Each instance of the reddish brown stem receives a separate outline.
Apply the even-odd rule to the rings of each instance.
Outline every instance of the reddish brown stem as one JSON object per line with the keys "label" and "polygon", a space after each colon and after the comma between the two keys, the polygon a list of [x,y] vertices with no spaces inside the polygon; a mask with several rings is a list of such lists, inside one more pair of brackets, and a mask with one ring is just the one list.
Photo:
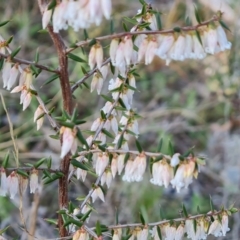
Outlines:
{"label": "reddish brown stem", "polygon": [[[48,26],[48,31],[52,40],[57,51],[59,63],[59,75],[63,101],[63,106],[64,110],[70,114],[72,113],[72,95],[69,81],[68,68],[68,59],[66,53],[66,47],[59,33],[54,33],[52,26]],[[61,161],[60,166],[60,171],[64,173],[64,176],[59,179],[59,197],[58,195],[59,203],[59,208],[62,209],[68,205],[68,175],[70,163],[70,155],[66,155]],[[68,236],[67,230],[64,226],[64,223],[61,215],[59,214],[58,220],[58,224],[60,237],[64,237]],[[37,0],[41,11],[43,13],[45,5],[45,0]]]}
{"label": "reddish brown stem", "polygon": [[[52,26],[49,26],[48,29],[50,35],[58,53],[59,67],[60,77],[59,75],[63,99],[63,106],[64,110],[68,112],[70,115],[72,112],[72,98],[71,89],[69,81],[68,68],[68,61],[67,57],[65,53],[66,48],[62,39],[60,35],[56,33],[53,32],[53,30]],[[68,176],[70,161],[69,155],[67,155],[62,161],[61,159],[60,170],[64,173],[63,177],[59,179],[59,208],[61,209],[68,206]],[[61,215],[59,214],[58,222],[59,228],[60,237],[64,237],[68,235],[66,228],[64,227],[64,223]]]}

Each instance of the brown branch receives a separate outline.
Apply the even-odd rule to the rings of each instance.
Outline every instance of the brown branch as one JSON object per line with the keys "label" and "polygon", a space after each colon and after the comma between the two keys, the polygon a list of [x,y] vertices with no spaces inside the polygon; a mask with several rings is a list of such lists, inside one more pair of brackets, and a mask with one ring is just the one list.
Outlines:
{"label": "brown branch", "polygon": [[[38,68],[46,71],[51,72],[58,74],[59,74],[59,71],[58,70],[54,70],[47,67],[43,65],[38,64],[34,62],[29,61],[27,60],[14,57],[15,58],[11,58],[11,62],[16,63],[18,63],[28,65],[33,65]],[[10,57],[10,55],[0,53],[0,57],[2,57],[6,59]]]}
{"label": "brown branch", "polygon": [[[187,32],[190,31],[195,31],[204,26],[206,26],[213,22],[221,20],[219,19],[221,18],[215,15],[209,20],[203,22],[195,26],[179,27],[173,29],[163,30],[151,30],[127,32],[118,33],[95,38],[95,40],[100,41],[112,39],[116,38],[120,38],[131,35],[137,35],[142,34],[149,35],[162,34],[166,34],[173,33],[180,30],[181,31]],[[92,40],[93,39],[88,39],[90,40],[81,41],[75,44],[76,46],[72,48],[68,48],[66,51],[67,54],[71,52],[79,47],[81,47],[85,45],[88,45]]]}
{"label": "brown branch", "polygon": [[43,168],[27,167],[17,167],[15,168],[6,168],[7,171],[15,171],[19,170],[26,171],[26,172],[30,171],[34,169],[36,169],[40,171],[44,171],[45,170],[52,173],[57,173],[61,172],[61,170],[57,170],[56,168],[56,170],[48,168]]}
{"label": "brown branch", "polygon": [[[63,102],[63,106],[64,110],[70,114],[72,113],[72,96],[70,84],[69,80],[68,67],[68,60],[66,52],[66,47],[60,34],[53,32],[53,26],[48,26],[47,28],[50,36],[57,51],[58,58],[59,62],[59,76],[62,93]],[[68,175],[70,163],[70,154],[67,154],[61,161],[60,166],[60,170],[63,172],[64,176],[59,179],[59,194],[58,198],[59,202],[59,208],[62,209],[68,205]],[[58,216],[58,224],[60,237],[64,237],[68,236],[67,230],[64,226],[64,222],[60,213]],[[45,2],[42,0],[38,0],[38,5],[42,14],[45,7]],[[61,141],[62,144],[62,138]]]}

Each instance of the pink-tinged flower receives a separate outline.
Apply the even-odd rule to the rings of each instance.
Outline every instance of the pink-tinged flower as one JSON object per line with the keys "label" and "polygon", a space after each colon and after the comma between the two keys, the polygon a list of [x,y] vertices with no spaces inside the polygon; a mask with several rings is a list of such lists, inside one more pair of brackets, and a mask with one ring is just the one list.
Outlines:
{"label": "pink-tinged flower", "polygon": [[132,177],[134,169],[134,164],[133,160],[129,159],[126,164],[125,168],[125,172],[122,178],[123,180],[124,181],[131,182],[133,181]]}
{"label": "pink-tinged flower", "polygon": [[182,240],[183,237],[185,233],[185,226],[182,224],[180,224],[177,229],[176,231],[175,238],[174,240]]}
{"label": "pink-tinged flower", "polygon": [[[37,129],[38,131],[41,127],[43,123],[44,119],[44,114],[43,116],[44,112],[43,109],[41,105],[39,105],[34,114],[34,122],[37,122]],[[38,117],[42,116],[41,117],[41,118]]]}
{"label": "pink-tinged flower", "polygon": [[166,238],[164,239],[169,240],[175,240],[176,231],[176,227],[174,226],[167,225],[165,228],[166,234]]}
{"label": "pink-tinged flower", "polygon": [[101,176],[105,170],[109,163],[109,157],[107,153],[98,153],[98,156],[96,162],[95,171],[96,169],[96,174],[99,176]]}
{"label": "pink-tinged flower", "polygon": [[222,226],[221,229],[222,227],[222,232],[223,236],[226,236],[226,233],[231,230],[230,229],[228,226],[228,217],[227,213],[224,213],[222,217],[221,224],[222,222]]}
{"label": "pink-tinged flower", "polygon": [[123,46],[123,52],[125,60],[127,65],[130,65],[132,57],[133,50],[133,46],[132,37],[130,34],[130,36],[126,36],[123,41],[124,45]]}
{"label": "pink-tinged flower", "polygon": [[[89,204],[88,202],[87,204],[85,204],[81,211],[82,214],[87,214],[85,213],[90,212],[88,211],[92,209],[90,205]],[[90,214],[88,218],[87,217],[86,222],[88,222],[91,214]]]}
{"label": "pink-tinged flower", "polygon": [[6,195],[8,191],[8,183],[5,169],[3,168],[1,168],[0,171],[1,175],[1,179],[0,192],[0,196],[6,196]]}
{"label": "pink-tinged flower", "polygon": [[60,134],[62,135],[62,139],[61,156],[59,157],[63,158],[67,155],[70,150],[72,154],[76,154],[75,153],[77,149],[77,141],[75,137],[76,135],[76,129],[72,129],[67,127],[62,126],[60,130]]}
{"label": "pink-tinged flower", "polygon": [[122,234],[122,229],[120,228],[116,229],[114,229],[113,238],[111,239],[116,240],[121,240]]}
{"label": "pink-tinged flower", "polygon": [[118,155],[114,155],[111,162],[111,169],[112,177],[115,178],[118,168]]}
{"label": "pink-tinged flower", "polygon": [[141,62],[145,55],[148,47],[149,42],[149,38],[147,37],[145,37],[145,38],[141,43],[139,47],[138,54],[138,62]]}
{"label": "pink-tinged flower", "polygon": [[150,64],[153,60],[153,58],[154,58],[157,47],[157,42],[155,37],[152,37],[150,41],[148,43],[145,55],[145,63],[146,65]]}
{"label": "pink-tinged flower", "polygon": [[204,59],[202,58],[206,57],[206,53],[205,53],[203,48],[196,35],[193,35],[192,40],[193,38],[193,58],[196,59]]}
{"label": "pink-tinged flower", "polygon": [[134,159],[133,164],[133,173],[132,180],[138,182],[142,180],[143,178],[143,174],[145,173],[146,167],[146,160],[147,158],[144,152],[141,153]]}
{"label": "pink-tinged flower", "polygon": [[109,102],[106,102],[104,106],[101,110],[106,114],[108,114],[111,110],[111,114],[114,116],[116,116],[117,115],[115,109],[113,109],[113,103],[108,101]]}
{"label": "pink-tinged flower", "polygon": [[100,142],[101,144],[105,144],[106,142],[106,136],[102,131],[98,136],[96,140]]}
{"label": "pink-tinged flower", "polygon": [[206,37],[206,41],[207,45],[205,48],[205,50],[207,53],[214,54],[216,51],[218,39],[217,38],[217,33],[216,29],[211,28],[205,33],[207,33]]}
{"label": "pink-tinged flower", "polygon": [[122,172],[124,167],[124,161],[126,154],[122,154],[118,155],[117,167],[118,171],[118,175],[121,175]]}
{"label": "pink-tinged flower", "polygon": [[219,25],[216,30],[217,32],[217,37],[219,46],[221,51],[223,51],[227,49],[231,49],[232,44],[227,39],[226,33],[225,32],[221,25]]}
{"label": "pink-tinged flower", "polygon": [[28,186],[28,178],[20,175],[18,176],[19,178],[19,192],[22,194],[24,194]]}
{"label": "pink-tinged flower", "polygon": [[14,199],[15,196],[18,192],[19,185],[18,181],[18,177],[15,171],[14,171],[7,177],[7,181],[8,191],[11,199]]}
{"label": "pink-tinged flower", "polygon": [[185,57],[184,56],[185,46],[186,48],[185,37],[183,36],[181,34],[175,42],[172,48],[173,48],[173,52],[172,50],[170,56],[173,60],[176,60],[183,61]]}
{"label": "pink-tinged flower", "polygon": [[114,67],[116,64],[116,56],[119,43],[119,39],[112,39],[111,43],[110,44],[110,51],[109,53],[111,61]]}
{"label": "pink-tinged flower", "polygon": [[91,131],[96,131],[102,123],[104,121],[100,118],[97,118],[93,123],[91,127]]}
{"label": "pink-tinged flower", "polygon": [[85,227],[81,227],[81,229],[77,230],[73,235],[73,240],[87,240],[89,239],[89,235],[87,231],[83,228]]}
{"label": "pink-tinged flower", "polygon": [[102,46],[98,43],[96,45],[96,63],[99,70],[101,69],[103,61],[103,50]]}
{"label": "pink-tinged flower", "polygon": [[47,5],[43,13],[42,20],[42,28],[45,29],[48,25],[51,19],[52,13],[52,9],[50,10],[46,9],[49,7]]}
{"label": "pink-tinged flower", "polygon": [[94,203],[97,198],[99,198],[104,202],[105,202],[104,195],[102,189],[100,187],[96,187],[93,192],[91,196],[92,198],[92,202]]}
{"label": "pink-tinged flower", "polygon": [[142,231],[140,239],[143,240],[147,240],[148,238],[148,233],[149,235],[148,228],[146,227],[144,227]]}
{"label": "pink-tinged flower", "polygon": [[187,34],[186,33],[185,40],[185,47],[184,54],[185,58],[189,58],[189,59],[193,58],[193,43],[192,36]]}
{"label": "pink-tinged flower", "polygon": [[90,17],[97,26],[99,26],[102,20],[101,1],[100,3],[100,1],[90,0],[89,1],[89,7]]}
{"label": "pink-tinged flower", "polygon": [[39,187],[38,178],[38,170],[34,169],[33,169],[30,176],[30,193],[35,193],[36,191],[36,189],[37,191]]}
{"label": "pink-tinged flower", "polygon": [[91,86],[91,92],[93,92],[96,88],[97,90],[98,95],[100,94],[102,89],[104,80],[99,72],[95,72],[92,79]]}
{"label": "pink-tinged flower", "polygon": [[4,63],[2,71],[3,87],[4,88],[6,88],[7,87],[10,76],[11,69],[11,65],[12,65],[10,61],[6,60]]}
{"label": "pink-tinged flower", "polygon": [[101,186],[103,186],[106,182],[106,184],[109,189],[113,178],[113,177],[110,169],[107,169],[103,174],[101,180]]}
{"label": "pink-tinged flower", "polygon": [[124,53],[124,47],[125,49],[124,43],[122,40],[118,46],[117,53],[116,51],[115,65],[123,77],[124,76],[126,75],[126,63]]}
{"label": "pink-tinged flower", "polygon": [[25,84],[26,89],[31,89],[32,82],[33,76],[30,68],[28,67],[27,67],[23,69],[23,71],[20,76],[19,82],[19,86],[24,86]]}
{"label": "pink-tinged flower", "polygon": [[[123,143],[121,147],[122,150],[128,151],[129,149],[127,141],[129,138],[129,137],[127,133],[124,133],[123,138]],[[113,145],[114,143],[116,148],[118,145],[119,140],[122,134],[120,131],[116,136],[113,142]]]}
{"label": "pink-tinged flower", "polygon": [[171,160],[170,165],[173,167],[177,166],[179,164],[180,160],[179,158],[180,154],[179,153],[175,153],[172,157]]}
{"label": "pink-tinged flower", "polygon": [[[87,175],[87,171],[80,168],[77,168],[76,173],[77,178],[79,181],[80,177],[84,183],[85,180]],[[78,160],[80,162],[88,162],[88,159],[86,158],[84,158],[80,156],[81,157],[77,157],[76,160]]]}
{"label": "pink-tinged flower", "polygon": [[90,67],[90,69],[93,69],[95,67],[96,61],[96,53],[97,47],[96,49],[96,44],[92,46],[89,53],[88,59],[89,59],[88,63]]}
{"label": "pink-tinged flower", "polygon": [[64,29],[66,30],[68,26],[65,18],[66,8],[67,10],[67,5],[68,1],[67,0],[63,0],[62,2],[55,7],[52,18],[53,24],[53,31],[56,33],[60,32],[58,31]]}
{"label": "pink-tinged flower", "polygon": [[5,40],[0,36],[0,53],[5,54],[6,54],[6,48],[7,44]]}
{"label": "pink-tinged flower", "polygon": [[170,35],[164,35],[156,52],[156,55],[161,58],[164,59],[168,58],[167,57],[167,54],[169,50],[170,50],[174,43],[174,38],[172,34],[168,34]]}
{"label": "pink-tinged flower", "polygon": [[223,235],[222,232],[222,226],[218,219],[215,220],[215,221],[211,223],[208,233],[209,234],[211,234],[215,236],[215,237],[219,237]]}
{"label": "pink-tinged flower", "polygon": [[166,189],[168,187],[170,182],[173,178],[173,169],[169,164],[166,159],[163,159],[163,160],[153,163],[152,170],[152,174],[153,178],[150,181],[152,184],[161,186],[164,185]]}
{"label": "pink-tinged flower", "polygon": [[20,64],[16,63],[11,69],[10,71],[10,75],[7,83],[7,90],[10,90],[17,80],[19,75],[19,71],[18,66]]}
{"label": "pink-tinged flower", "polygon": [[101,5],[103,14],[105,17],[105,18],[109,20],[111,15],[112,7],[112,5],[111,0],[101,0]]}
{"label": "pink-tinged flower", "polygon": [[147,22],[151,24],[148,26],[152,29],[150,30],[158,30],[158,27],[156,18],[154,14],[149,12],[145,15],[147,16],[143,19]]}

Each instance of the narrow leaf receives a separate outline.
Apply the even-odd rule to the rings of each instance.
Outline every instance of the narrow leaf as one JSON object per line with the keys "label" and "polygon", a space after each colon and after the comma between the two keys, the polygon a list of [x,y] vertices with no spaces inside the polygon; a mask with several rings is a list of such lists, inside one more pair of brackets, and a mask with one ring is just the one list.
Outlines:
{"label": "narrow leaf", "polygon": [[36,168],[37,168],[43,164],[46,160],[46,158],[43,158],[39,160],[34,164],[35,169]]}
{"label": "narrow leaf", "polygon": [[28,178],[29,176],[26,172],[19,169],[17,169],[16,172],[20,175],[24,176],[24,177]]}
{"label": "narrow leaf", "polygon": [[183,203],[182,207],[184,216],[186,217],[184,218],[188,218],[188,214],[185,206]]}
{"label": "narrow leaf", "polygon": [[73,60],[78,62],[82,62],[86,63],[87,62],[83,59],[74,54],[70,53],[68,54],[68,58],[69,58]]}
{"label": "narrow leaf", "polygon": [[72,165],[78,168],[88,171],[89,170],[85,165],[83,162],[80,162],[75,159],[72,159],[71,162]]}
{"label": "narrow leaf", "polygon": [[46,85],[50,83],[59,78],[59,75],[57,74],[55,74],[53,75],[45,81],[43,85],[42,86]]}
{"label": "narrow leaf", "polygon": [[21,50],[21,46],[20,45],[17,49],[13,50],[10,56],[12,57],[10,58],[14,58],[19,52]]}
{"label": "narrow leaf", "polygon": [[9,20],[5,21],[4,21],[0,23],[0,27],[4,26],[5,25],[11,21]]}

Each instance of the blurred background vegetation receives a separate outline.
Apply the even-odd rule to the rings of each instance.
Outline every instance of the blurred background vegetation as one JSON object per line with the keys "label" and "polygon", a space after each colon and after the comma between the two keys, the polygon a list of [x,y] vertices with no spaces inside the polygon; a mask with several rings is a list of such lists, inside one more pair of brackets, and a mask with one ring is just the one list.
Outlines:
{"label": "blurred background vegetation", "polygon": [[[97,211],[92,214],[89,225],[93,224],[98,219],[104,224],[114,223],[116,207],[118,209],[120,223],[139,222],[139,211],[143,214],[147,222],[160,220],[160,208],[165,217],[172,218],[181,216],[181,207],[183,202],[191,214],[196,214],[199,205],[200,211],[204,213],[210,209],[209,200],[210,195],[216,207],[223,205],[227,207],[233,203],[239,208],[240,161],[240,117],[240,48],[239,33],[240,21],[239,17],[240,9],[238,0],[157,0],[150,3],[162,13],[163,26],[167,28],[184,25],[187,16],[195,23],[193,3],[198,6],[204,20],[211,18],[216,11],[221,9],[224,13],[223,18],[232,31],[228,33],[228,38],[233,43],[232,50],[197,61],[172,62],[169,67],[162,61],[156,58],[150,66],[138,67],[138,72],[140,76],[137,80],[138,90],[135,94],[134,106],[142,117],[139,121],[140,133],[139,139],[146,151],[156,151],[159,140],[163,138],[165,143],[163,151],[167,152],[167,144],[169,140],[173,141],[175,152],[183,153],[193,146],[197,155],[206,156],[207,166],[201,169],[198,179],[193,182],[188,189],[178,194],[171,188],[165,189],[149,184],[150,172],[147,173],[143,182],[130,184],[122,182],[121,178],[117,178],[107,192],[105,203],[98,202],[94,205]],[[11,19],[10,23],[0,29],[0,35],[5,39],[13,36],[11,48],[23,47],[17,57],[33,61],[36,49],[40,52],[40,63],[54,68],[58,67],[56,52],[48,34],[40,32],[41,26],[41,18],[36,1],[16,0],[1,1],[0,8],[0,22]],[[33,115],[38,105],[34,98],[28,109],[22,112],[18,94],[11,94],[1,88],[14,129],[14,134],[19,148],[21,164],[34,162],[43,157],[53,157],[53,168],[59,168],[59,142],[52,139],[48,136],[54,133],[46,119],[41,131],[36,131],[36,126],[33,122]],[[35,236],[39,239],[53,238],[57,236],[57,231],[54,226],[46,222],[44,218],[56,218],[56,213],[58,209],[57,190],[57,181],[55,183],[42,187],[41,191],[33,196],[27,193],[24,198],[22,211],[28,229],[35,229]],[[23,224],[20,218],[19,209],[19,200],[11,202],[8,198],[0,197],[0,229],[10,225],[7,235],[7,239],[31,239],[22,230]],[[104,100],[95,93],[91,94],[87,88],[76,90],[75,95],[79,113],[79,118],[86,119],[87,123],[81,126],[83,131],[89,129],[93,120],[99,115],[99,110],[104,104]],[[43,71],[34,81],[34,85],[49,108],[55,107],[54,116],[59,116],[62,110],[60,86],[56,80],[48,85],[43,85],[52,74]],[[122,16],[133,16],[141,6],[137,0],[119,1],[113,0],[113,18],[116,32],[123,31],[122,24]],[[6,115],[1,104],[0,109],[0,163],[8,150],[13,148]],[[80,203],[75,198],[85,196],[95,179],[90,176],[84,183],[74,180],[70,185],[70,199],[76,206]],[[225,239],[239,240],[240,218],[236,213],[231,219],[231,231]],[[71,82],[75,82],[83,76],[81,65],[69,60],[69,70]],[[68,46],[76,41],[84,39],[83,30],[76,33],[70,30],[61,32]],[[94,27],[88,30],[89,37],[94,37],[110,33],[110,23],[106,21],[99,27]],[[83,50],[77,50],[73,53],[85,58]],[[107,93],[107,81],[103,90]],[[15,166],[13,156],[10,163]],[[104,42],[106,47],[110,42]],[[131,147],[135,148],[134,142]],[[88,46],[85,51],[89,51]]]}

